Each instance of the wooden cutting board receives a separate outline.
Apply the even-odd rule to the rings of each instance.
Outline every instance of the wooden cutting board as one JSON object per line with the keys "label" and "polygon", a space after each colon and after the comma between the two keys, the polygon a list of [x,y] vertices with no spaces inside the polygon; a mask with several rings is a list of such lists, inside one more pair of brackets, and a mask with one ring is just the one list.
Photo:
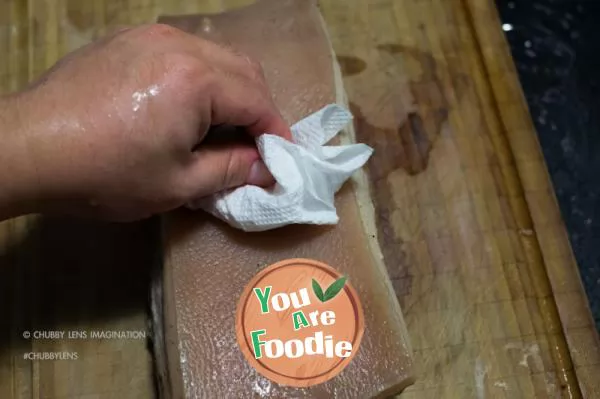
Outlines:
{"label": "wooden cutting board", "polygon": [[[355,115],[358,140],[372,144],[377,154],[368,167],[377,218],[377,237],[403,310],[414,350],[417,383],[403,394],[404,398],[477,397],[594,397],[600,395],[600,350],[582,287],[538,143],[492,0],[321,0],[321,8],[344,75],[344,83]],[[104,340],[32,341],[22,339],[23,329],[58,330],[146,330],[147,277],[155,258],[153,225],[105,226],[72,221],[23,218],[0,224],[0,398],[45,397],[153,397],[152,368],[145,340]],[[21,88],[66,53],[118,26],[156,21],[157,15],[214,12],[244,5],[252,1],[68,0],[0,0],[0,89],[5,92]],[[26,351],[79,351],[79,360],[52,362],[23,360]]]}

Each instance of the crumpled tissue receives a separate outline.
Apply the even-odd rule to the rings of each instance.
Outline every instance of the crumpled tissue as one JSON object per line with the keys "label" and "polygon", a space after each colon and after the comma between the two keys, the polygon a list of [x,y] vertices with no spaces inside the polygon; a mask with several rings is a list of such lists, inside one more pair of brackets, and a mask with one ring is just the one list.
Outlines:
{"label": "crumpled tissue", "polygon": [[343,107],[331,104],[301,120],[291,127],[294,143],[272,134],[262,134],[256,140],[257,148],[266,166],[276,180],[276,184],[269,188],[247,185],[215,194],[196,201],[187,205],[193,209],[203,209],[234,227],[249,232],[268,230],[291,224],[315,224],[320,225],[337,224],[338,218],[334,202],[334,195],[351,175],[365,164],[373,152],[372,148],[364,144],[329,146],[324,145],[335,137],[346,124],[352,120],[352,115]]}

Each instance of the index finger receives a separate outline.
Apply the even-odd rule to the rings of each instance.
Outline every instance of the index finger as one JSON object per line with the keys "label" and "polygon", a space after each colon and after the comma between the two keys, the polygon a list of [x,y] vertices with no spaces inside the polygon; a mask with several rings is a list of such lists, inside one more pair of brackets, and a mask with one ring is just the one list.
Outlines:
{"label": "index finger", "polygon": [[289,141],[293,141],[291,130],[276,107],[268,90],[258,84],[253,84],[235,76],[217,76],[211,86],[209,95],[212,118],[210,124],[225,124],[243,127],[251,135],[255,137],[265,133],[277,135]]}

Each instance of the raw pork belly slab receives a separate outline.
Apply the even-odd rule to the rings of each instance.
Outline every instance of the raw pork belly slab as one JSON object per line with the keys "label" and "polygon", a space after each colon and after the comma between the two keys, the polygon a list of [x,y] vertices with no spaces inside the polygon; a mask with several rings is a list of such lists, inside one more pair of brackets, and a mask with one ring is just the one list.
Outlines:
{"label": "raw pork belly slab", "polygon": [[[232,228],[203,212],[183,211],[174,213],[164,219],[164,263],[153,288],[153,307],[155,347],[161,396],[168,398],[240,398],[244,397],[345,398],[367,398],[391,395],[399,392],[412,382],[412,361],[403,317],[385,269],[372,225],[372,207],[363,173],[359,173],[357,178],[343,187],[337,195],[336,204],[340,220],[337,225],[324,227],[301,225],[293,225],[261,233],[246,233]],[[326,383],[303,389],[277,385],[264,378],[246,362],[236,342],[235,323],[236,304],[246,284],[264,266],[287,258],[311,258],[327,263],[348,276],[363,304],[365,319],[365,332],[360,348],[350,365],[339,375]],[[344,92],[322,18],[314,1],[300,0],[265,0],[248,7],[217,15],[200,15],[176,17],[163,17],[159,21],[240,50],[261,62],[278,106],[290,124],[330,103],[344,104]],[[340,142],[351,142],[353,136],[351,128],[341,134]]]}

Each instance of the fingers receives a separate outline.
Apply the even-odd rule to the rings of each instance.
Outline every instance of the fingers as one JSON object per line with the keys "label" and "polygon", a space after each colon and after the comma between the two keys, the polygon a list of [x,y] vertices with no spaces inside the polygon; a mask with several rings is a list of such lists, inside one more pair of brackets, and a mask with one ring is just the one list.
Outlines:
{"label": "fingers", "polygon": [[207,78],[210,83],[205,87],[200,88],[202,96],[208,96],[210,100],[209,106],[211,110],[211,125],[225,124],[242,127],[253,137],[265,133],[275,134],[292,141],[291,131],[274,103],[261,66],[247,56],[227,47],[163,25],[158,31],[165,31],[162,37],[170,37],[162,45],[166,50],[178,48],[197,59],[200,63],[209,67],[204,69],[213,76]]}
{"label": "fingers", "polygon": [[209,90],[213,124],[224,124],[236,126],[243,126],[250,135],[255,136],[265,133],[275,134],[291,141],[292,137],[289,127],[280,114],[267,91],[259,87],[253,82],[249,82],[237,76],[228,76],[214,81]]}
{"label": "fingers", "polygon": [[274,179],[262,161],[255,147],[242,145],[230,145],[224,146],[209,145],[201,147],[195,154],[196,159],[185,171],[183,177],[185,186],[189,188],[193,200],[228,189],[248,184],[266,187],[274,184]]}
{"label": "fingers", "polygon": [[217,75],[212,80],[209,91],[212,114],[211,125],[224,124],[244,127],[249,134],[255,136],[265,133],[275,134],[291,141],[292,137],[289,127],[281,115],[272,98],[261,66],[247,56],[215,43],[200,39],[190,35],[190,45],[197,56],[216,66],[215,71]]}

